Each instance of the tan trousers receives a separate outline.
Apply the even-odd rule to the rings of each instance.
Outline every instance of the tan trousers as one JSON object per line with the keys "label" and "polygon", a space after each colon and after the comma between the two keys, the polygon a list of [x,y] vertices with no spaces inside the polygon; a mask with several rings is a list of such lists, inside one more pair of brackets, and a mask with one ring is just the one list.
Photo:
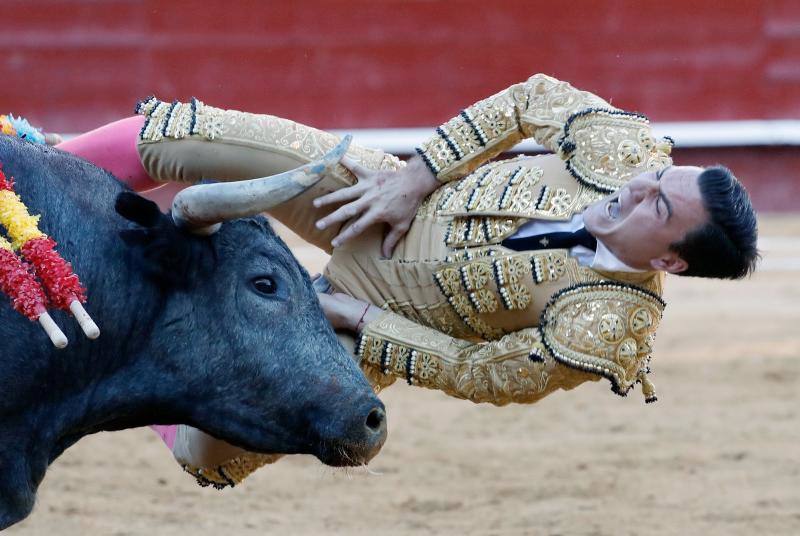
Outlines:
{"label": "tan trousers", "polygon": [[[261,177],[285,172],[319,158],[341,141],[336,135],[278,117],[227,110],[217,110],[222,116],[222,132],[211,141],[196,137],[176,139],[166,137],[155,142],[140,140],[138,150],[144,168],[153,179],[161,181],[176,181],[193,183],[205,179],[231,181]],[[271,210],[270,214],[305,240],[331,254],[330,240],[340,231],[341,226],[333,226],[321,231],[314,226],[315,222],[340,206],[314,207],[312,201],[317,197],[354,184],[356,179],[347,169],[339,164],[334,171],[301,195]],[[396,157],[378,150],[351,144],[347,155],[369,169],[398,169],[404,164]]]}

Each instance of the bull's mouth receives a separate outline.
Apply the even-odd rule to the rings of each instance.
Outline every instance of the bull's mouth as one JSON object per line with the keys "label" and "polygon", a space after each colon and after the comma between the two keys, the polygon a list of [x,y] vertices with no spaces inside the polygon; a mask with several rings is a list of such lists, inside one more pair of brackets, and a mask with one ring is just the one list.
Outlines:
{"label": "bull's mouth", "polygon": [[376,443],[371,445],[367,444],[356,444],[341,442],[325,442],[316,457],[326,465],[333,467],[352,467],[366,465],[380,452],[385,440],[385,438]]}

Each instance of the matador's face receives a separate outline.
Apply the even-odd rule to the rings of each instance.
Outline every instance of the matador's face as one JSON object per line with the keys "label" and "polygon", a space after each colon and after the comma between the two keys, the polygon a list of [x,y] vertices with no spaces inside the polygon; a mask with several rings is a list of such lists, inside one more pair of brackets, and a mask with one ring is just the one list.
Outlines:
{"label": "matador's face", "polygon": [[675,273],[685,270],[688,264],[670,249],[670,245],[683,239],[687,233],[707,222],[709,217],[704,207],[697,179],[704,169],[693,166],[673,166],[661,171],[649,171],[636,176],[616,192],[590,205],[584,212],[585,227],[620,259],[631,267],[644,270],[660,270]]}

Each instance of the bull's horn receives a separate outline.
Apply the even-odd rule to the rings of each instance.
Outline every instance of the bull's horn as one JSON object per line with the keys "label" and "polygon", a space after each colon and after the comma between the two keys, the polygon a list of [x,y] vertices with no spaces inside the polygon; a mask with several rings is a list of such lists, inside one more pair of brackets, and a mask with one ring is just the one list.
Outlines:
{"label": "bull's horn", "polygon": [[250,216],[263,212],[302,193],[315,184],[342,159],[348,148],[352,138],[347,134],[337,146],[320,159],[293,170],[272,176],[234,182],[205,184],[192,186],[179,192],[172,203],[172,218],[178,226],[186,228],[197,234],[211,234],[217,231],[221,222],[233,219]]}

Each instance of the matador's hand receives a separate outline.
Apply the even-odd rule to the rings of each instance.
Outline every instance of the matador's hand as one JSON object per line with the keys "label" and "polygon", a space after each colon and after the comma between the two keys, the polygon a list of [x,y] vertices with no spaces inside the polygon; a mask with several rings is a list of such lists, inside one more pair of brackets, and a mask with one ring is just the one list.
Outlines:
{"label": "matador's hand", "polygon": [[345,329],[354,332],[359,332],[368,323],[380,315],[381,309],[375,306],[342,293],[326,294],[318,293],[317,296],[324,313],[328,320],[335,329]]}
{"label": "matador's hand", "polygon": [[342,164],[350,170],[359,181],[354,185],[315,199],[313,204],[317,207],[346,201],[350,201],[316,223],[318,229],[325,229],[331,225],[344,223],[350,221],[332,241],[332,245],[336,247],[360,234],[371,225],[381,222],[389,224],[390,230],[383,242],[382,253],[385,257],[389,257],[400,239],[408,230],[419,206],[423,199],[441,185],[424,163],[420,157],[416,156],[409,161],[407,166],[397,171],[371,170],[346,157],[342,160]]}

